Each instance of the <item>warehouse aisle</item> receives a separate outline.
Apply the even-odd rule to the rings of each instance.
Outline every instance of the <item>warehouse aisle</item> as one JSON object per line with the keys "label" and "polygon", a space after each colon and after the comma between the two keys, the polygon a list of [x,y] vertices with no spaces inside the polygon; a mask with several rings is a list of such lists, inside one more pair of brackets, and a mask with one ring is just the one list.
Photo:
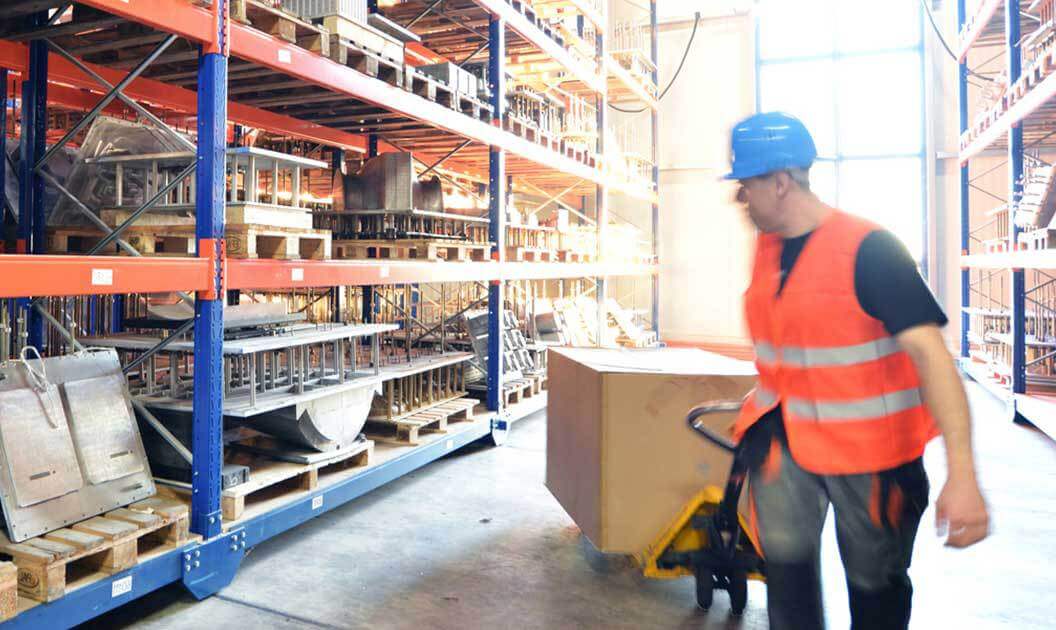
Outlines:
{"label": "warehouse aisle", "polygon": [[[401,479],[348,506],[325,515],[252,551],[232,586],[211,600],[195,603],[177,586],[170,587],[98,619],[93,627],[138,627],[155,629],[216,627],[430,629],[517,628],[521,630],[549,628],[766,628],[765,594],[760,585],[751,587],[749,608],[742,620],[729,619],[726,596],[720,594],[709,614],[695,610],[691,580],[664,582],[645,580],[620,562],[592,554],[572,523],[544,487],[545,418],[540,414],[517,424],[506,448],[471,448]],[[935,536],[930,509],[922,526],[913,571],[917,589],[914,628],[960,627],[1029,629],[1047,627],[1053,613],[1045,560],[1056,557],[1056,445],[1031,431],[1006,426],[1000,419],[1000,405],[972,385],[983,485],[994,510],[995,534],[990,540],[966,552],[945,551]],[[834,542],[825,548],[826,595],[832,628],[846,628],[845,596]],[[934,477],[942,478],[943,450],[937,445],[926,456]]]}

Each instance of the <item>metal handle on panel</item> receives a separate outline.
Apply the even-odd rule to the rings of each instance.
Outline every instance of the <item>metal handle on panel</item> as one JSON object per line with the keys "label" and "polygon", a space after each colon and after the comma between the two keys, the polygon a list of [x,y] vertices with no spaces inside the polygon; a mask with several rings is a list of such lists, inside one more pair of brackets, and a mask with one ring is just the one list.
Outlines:
{"label": "metal handle on panel", "polygon": [[687,416],[687,422],[693,430],[720,448],[732,453],[736,450],[736,444],[727,438],[716,433],[704,425],[701,419],[704,416],[716,413],[726,413],[739,411],[744,403],[740,399],[730,401],[715,401],[702,404],[691,409]]}

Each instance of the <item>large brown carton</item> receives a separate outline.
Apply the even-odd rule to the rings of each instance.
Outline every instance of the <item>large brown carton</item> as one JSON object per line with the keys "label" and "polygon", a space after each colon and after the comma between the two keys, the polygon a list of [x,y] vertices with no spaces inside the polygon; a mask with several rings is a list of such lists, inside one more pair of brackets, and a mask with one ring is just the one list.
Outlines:
{"label": "large brown carton", "polygon": [[[694,433],[686,424],[685,415],[693,406],[706,401],[740,399],[754,386],[756,378],[753,364],[694,349],[612,349],[560,348],[549,352],[547,428],[547,487],[590,540],[602,552],[641,554],[659,537],[687,503],[706,485],[724,486],[732,458]],[[707,416],[707,426],[726,428],[733,422],[734,414]]]}

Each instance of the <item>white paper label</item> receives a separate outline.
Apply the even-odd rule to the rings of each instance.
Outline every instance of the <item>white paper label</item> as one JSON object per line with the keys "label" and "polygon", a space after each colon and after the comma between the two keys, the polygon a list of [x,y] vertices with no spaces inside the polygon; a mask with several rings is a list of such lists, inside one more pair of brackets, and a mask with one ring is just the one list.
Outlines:
{"label": "white paper label", "polygon": [[293,268],[291,271],[291,281],[304,281],[304,268]]}
{"label": "white paper label", "polygon": [[379,274],[381,278],[387,278],[389,275],[389,268],[388,266],[384,266],[380,268]]}
{"label": "white paper label", "polygon": [[446,441],[445,448],[447,450],[451,450],[454,448],[454,444],[453,440],[450,439]]}
{"label": "white paper label", "polygon": [[312,498],[312,510],[320,509],[323,505],[323,496],[322,495]]}
{"label": "white paper label", "polygon": [[113,286],[113,269],[92,269],[91,274],[91,284],[94,286]]}
{"label": "white paper label", "polygon": [[278,61],[281,63],[292,63],[292,55],[290,51],[281,48],[278,52]]}
{"label": "white paper label", "polygon": [[112,582],[112,599],[132,591],[132,584],[133,576],[130,575]]}

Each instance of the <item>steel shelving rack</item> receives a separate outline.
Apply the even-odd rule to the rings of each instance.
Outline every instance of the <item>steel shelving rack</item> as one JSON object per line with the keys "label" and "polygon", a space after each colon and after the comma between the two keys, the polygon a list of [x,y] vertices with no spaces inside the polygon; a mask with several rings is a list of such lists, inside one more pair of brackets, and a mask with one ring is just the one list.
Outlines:
{"label": "steel shelving rack", "polygon": [[[499,358],[504,282],[522,280],[596,278],[599,299],[605,296],[605,279],[620,276],[653,277],[653,326],[656,322],[656,263],[523,263],[504,260],[505,189],[511,179],[537,173],[541,189],[567,189],[576,194],[595,194],[599,242],[603,242],[607,195],[621,193],[651,205],[655,256],[658,172],[654,167],[652,187],[636,186],[504,130],[501,126],[507,40],[517,36],[557,62],[565,76],[596,96],[600,130],[604,129],[606,75],[604,65],[593,72],[570,58],[566,52],[505,0],[472,0],[486,19],[494,121],[488,125],[229,18],[229,0],[81,0],[76,4],[103,11],[108,26],[124,22],[154,28],[160,41],[172,34],[198,48],[181,54],[196,65],[196,90],[75,59],[46,39],[60,27],[49,23],[47,9],[59,8],[56,17],[75,3],[20,0],[5,7],[6,15],[33,16],[37,28],[15,41],[0,39],[0,81],[7,112],[9,77],[21,76],[21,150],[17,252],[0,255],[0,299],[15,299],[27,312],[30,343],[39,343],[46,323],[31,305],[32,296],[94,296],[176,291],[196,293],[191,515],[192,543],[182,549],[152,556],[131,569],[81,586],[56,601],[28,608],[5,624],[11,627],[64,627],[81,623],[165,585],[181,580],[199,599],[215,593],[232,580],[246,549],[338,506],[472,442],[489,437],[499,444],[512,422],[539,409],[542,396],[504,409]],[[431,441],[225,530],[221,518],[222,412],[221,407],[223,302],[228,291],[239,289],[291,290],[303,288],[472,281],[489,283],[490,373],[486,420]],[[372,153],[385,146],[385,139],[320,124],[267,106],[229,100],[230,59],[238,59],[238,72],[249,66],[297,82],[301,93],[352,98],[420,123],[445,142],[431,144],[423,154],[442,157],[469,141],[470,147],[450,163],[485,176],[489,190],[490,235],[497,253],[490,262],[443,263],[406,261],[248,260],[226,258],[224,246],[225,153],[228,123],[242,124],[343,150]],[[89,113],[118,111],[147,102],[151,112],[196,118],[196,258],[149,258],[44,254],[43,178],[37,168],[46,152],[48,104]],[[595,11],[585,0],[565,0],[596,27],[598,58],[604,60],[605,11]],[[653,33],[651,56],[656,62],[656,1],[650,2]],[[652,114],[654,163],[657,116]],[[0,134],[0,151],[5,150],[6,124]]]}
{"label": "steel shelving rack", "polygon": [[[1033,295],[1040,289],[1051,285],[1056,271],[1056,248],[1027,249],[1021,245],[1021,230],[1011,216],[1024,194],[1024,163],[1028,150],[1052,150],[1051,130],[1056,99],[1056,80],[1051,47],[1025,69],[1022,53],[1026,25],[1051,29],[1052,25],[1024,19],[1022,11],[1042,3],[1017,0],[981,0],[970,17],[966,12],[966,0],[957,0],[959,39],[956,52],[959,58],[960,199],[961,235],[961,328],[960,351],[965,372],[1007,402],[1009,417],[1018,422],[1028,422],[1056,437],[1056,397],[1052,390],[1028,384],[1028,368],[1039,359],[1028,360],[1027,346],[1037,341],[1028,334],[1028,311],[1054,308],[1037,300]],[[1007,231],[996,239],[1003,242],[996,251],[980,252],[982,241],[977,234],[988,225],[973,227],[970,193],[974,181],[970,168],[973,160],[992,148],[1003,148],[1007,153],[1008,184],[1003,196],[1008,202],[1001,208],[991,210],[992,216],[1007,220]],[[984,112],[969,112],[969,55],[985,49],[981,56],[995,59],[994,53],[1004,57],[1007,88]],[[973,305],[973,298],[986,294],[985,282],[997,276],[1004,294],[986,296],[995,306],[986,313],[1007,322],[1007,333],[999,335],[972,329],[971,318],[981,310]],[[978,349],[986,340],[996,340],[1008,349],[1011,359],[995,374],[993,359]],[[1042,360],[1052,357],[1043,350]],[[1029,284],[1027,271],[1033,275]]]}

